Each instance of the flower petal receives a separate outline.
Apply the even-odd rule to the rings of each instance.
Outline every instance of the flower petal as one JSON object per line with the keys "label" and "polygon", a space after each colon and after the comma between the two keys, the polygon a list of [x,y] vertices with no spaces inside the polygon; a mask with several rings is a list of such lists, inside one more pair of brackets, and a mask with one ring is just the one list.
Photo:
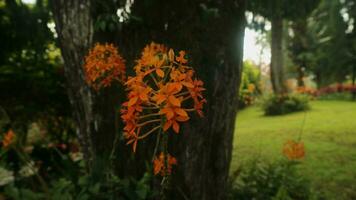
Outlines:
{"label": "flower petal", "polygon": [[181,103],[179,99],[172,95],[168,97],[169,102],[174,106],[180,107],[181,105]]}
{"label": "flower petal", "polygon": [[132,106],[133,105],[137,102],[138,98],[139,97],[135,97],[131,98],[128,102],[128,106]]}
{"label": "flower petal", "polygon": [[168,120],[165,124],[164,123],[163,130],[166,131],[172,126],[172,120]]}
{"label": "flower petal", "polygon": [[180,108],[176,108],[174,109],[175,113],[177,113],[179,116],[188,117],[188,114],[184,109]]}
{"label": "flower petal", "polygon": [[175,118],[176,120],[177,121],[182,122],[187,121],[191,118],[187,117],[179,116]]}
{"label": "flower petal", "polygon": [[175,121],[173,121],[173,130],[177,133],[179,133],[179,124]]}
{"label": "flower petal", "polygon": [[158,68],[157,70],[156,68],[156,72],[159,77],[163,78],[165,74],[164,71]]}
{"label": "flower petal", "polygon": [[183,81],[180,83],[188,88],[194,88],[194,85],[192,83]]}

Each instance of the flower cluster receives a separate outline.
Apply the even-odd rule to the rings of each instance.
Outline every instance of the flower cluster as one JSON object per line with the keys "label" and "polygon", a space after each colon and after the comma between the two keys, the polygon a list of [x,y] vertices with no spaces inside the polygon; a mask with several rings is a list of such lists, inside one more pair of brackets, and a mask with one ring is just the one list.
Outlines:
{"label": "flower cluster", "polygon": [[94,47],[85,58],[85,63],[84,67],[85,77],[88,84],[96,90],[98,90],[102,88],[107,87],[111,85],[112,81],[117,80],[124,83],[125,77],[125,61],[119,54],[117,48],[115,48],[113,44],[104,44],[104,45],[97,43]]}
{"label": "flower cluster", "polygon": [[[201,94],[204,90],[202,81],[194,78],[194,71],[191,67],[187,66],[188,61],[184,51],[180,51],[177,56],[173,50],[159,44],[151,43],[144,48],[141,58],[136,61],[135,72],[135,76],[129,78],[125,84],[128,91],[128,101],[124,103],[121,112],[121,117],[125,123],[124,132],[124,137],[128,140],[127,144],[131,144],[135,153],[138,141],[145,138],[153,133],[158,133],[157,137],[162,137],[167,134],[161,132],[165,132],[171,129],[178,134],[180,130],[180,124],[189,120],[190,118],[188,113],[195,111],[198,115],[203,116],[202,108],[206,101]],[[160,169],[170,171],[168,166],[164,167],[158,167],[157,163],[159,163],[156,158],[155,169]],[[172,160],[172,156],[163,155],[164,159]],[[163,174],[167,174],[164,170]]]}
{"label": "flower cluster", "polygon": [[283,154],[290,160],[296,160],[303,159],[305,155],[305,151],[304,144],[303,142],[299,142],[292,140],[288,140],[284,145],[283,150]]}
{"label": "flower cluster", "polygon": [[2,141],[2,145],[5,149],[6,148],[13,143],[13,142],[15,138],[15,134],[11,128],[5,135]]}
{"label": "flower cluster", "polygon": [[[162,151],[159,156],[155,158],[153,162],[154,166],[154,174],[156,175],[160,173],[161,176],[165,176],[171,174],[172,169],[172,165],[176,165],[177,163],[177,159],[168,154],[166,160],[165,157],[166,156]],[[167,164],[164,163],[167,162]]]}

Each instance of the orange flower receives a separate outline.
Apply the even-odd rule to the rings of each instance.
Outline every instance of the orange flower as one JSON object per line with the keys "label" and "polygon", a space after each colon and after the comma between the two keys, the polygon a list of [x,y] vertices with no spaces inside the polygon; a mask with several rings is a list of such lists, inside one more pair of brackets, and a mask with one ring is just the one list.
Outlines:
{"label": "orange flower", "polygon": [[187,112],[183,109],[178,106],[175,106],[171,104],[167,104],[164,108],[161,109],[159,113],[166,116],[166,121],[163,127],[163,130],[166,131],[172,126],[174,131],[177,133],[179,133],[179,123],[177,122],[184,122],[189,120],[189,117]]}
{"label": "orange flower", "polygon": [[151,42],[151,44],[147,45],[142,52],[141,57],[138,61],[137,59],[137,65],[133,68],[135,68],[136,73],[139,73],[146,68],[153,66],[155,66],[157,75],[163,77],[162,74],[163,70],[159,70],[163,63],[162,64],[162,59],[160,59],[161,55],[167,52],[167,48],[163,45],[154,43],[155,42]]}
{"label": "orange flower", "polygon": [[288,140],[284,145],[283,150],[283,154],[290,160],[298,160],[304,158],[305,154],[304,142],[297,142],[293,140]]}
{"label": "orange flower", "polygon": [[183,88],[178,88],[180,87],[175,84],[177,83],[167,83],[167,84],[163,86],[158,86],[161,87],[158,91],[153,97],[152,100],[153,100],[159,105],[160,105],[164,102],[166,102],[172,104],[176,106],[180,106],[181,102],[181,100],[176,97],[176,94]]}
{"label": "orange flower", "polygon": [[162,151],[159,156],[155,158],[153,162],[154,168],[154,173],[155,175],[159,174],[162,176],[170,175],[172,170],[172,166],[175,165],[177,165],[177,159],[170,155],[169,154],[165,156],[165,155]]}
{"label": "orange flower", "polygon": [[104,45],[97,43],[94,47],[85,58],[85,63],[84,67],[85,77],[88,84],[96,90],[98,90],[104,87],[107,87],[111,85],[112,81],[117,80],[121,82],[125,81],[125,60],[120,56],[116,47],[112,44],[104,44]]}
{"label": "orange flower", "polygon": [[13,143],[15,136],[15,134],[11,128],[5,135],[2,141],[3,147],[6,148],[11,144]]}
{"label": "orange flower", "polygon": [[179,62],[181,64],[186,64],[187,62],[188,61],[184,58],[185,54],[185,51],[180,51],[179,54],[180,55],[176,57],[177,62]]}
{"label": "orange flower", "polygon": [[248,84],[248,90],[251,94],[252,93],[254,92],[256,87],[255,86],[254,84]]}

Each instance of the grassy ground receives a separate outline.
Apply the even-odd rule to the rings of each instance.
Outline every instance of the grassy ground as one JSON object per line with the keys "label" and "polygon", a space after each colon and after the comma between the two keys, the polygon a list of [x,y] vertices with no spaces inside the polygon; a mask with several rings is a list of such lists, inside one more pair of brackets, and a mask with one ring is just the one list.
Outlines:
{"label": "grassy ground", "polygon": [[304,112],[274,117],[264,117],[262,110],[258,107],[250,107],[238,113],[234,142],[233,158],[231,169],[233,170],[238,168],[238,166],[256,158],[268,161],[272,161],[283,157],[281,152],[284,142],[289,139],[297,139],[301,132],[306,150],[306,156],[301,166],[301,170],[311,179],[315,190],[322,191],[330,199],[356,199],[356,103],[344,101],[313,101],[311,104],[312,109],[304,114]]}

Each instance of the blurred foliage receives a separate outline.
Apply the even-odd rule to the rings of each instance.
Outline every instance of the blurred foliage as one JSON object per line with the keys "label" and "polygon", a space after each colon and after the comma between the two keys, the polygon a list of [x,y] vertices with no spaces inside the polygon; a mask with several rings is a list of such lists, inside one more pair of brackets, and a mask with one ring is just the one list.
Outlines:
{"label": "blurred foliage", "polygon": [[253,13],[252,23],[249,25],[257,30],[261,30],[264,31],[266,26],[266,19],[270,20],[275,17],[284,19],[289,20],[298,19],[306,16],[315,9],[315,7],[319,4],[320,0],[274,0],[270,1],[260,0],[248,0],[247,3],[247,9]]}
{"label": "blurred foliage", "polygon": [[261,77],[260,71],[256,65],[250,61],[244,61],[243,66],[241,81],[239,92],[239,109],[241,109],[249,105],[253,104],[258,95],[262,93],[261,88],[260,75]]}
{"label": "blurred foliage", "polygon": [[263,163],[260,161],[255,160],[247,165],[243,166],[237,171],[233,178],[234,179],[232,190],[231,188],[229,199],[235,199],[248,200],[252,199],[259,200],[300,200],[317,199],[315,194],[312,194],[310,180],[299,171],[298,162],[282,160],[274,163]]}
{"label": "blurred foliage", "polygon": [[6,198],[15,199],[43,199],[45,184],[60,177],[69,179],[73,181],[83,174],[79,161],[73,161],[70,156],[80,150],[74,138],[74,126],[70,116],[69,101],[67,97],[64,82],[64,75],[60,52],[55,43],[54,27],[46,0],[37,0],[35,4],[25,4],[20,1],[12,0],[0,1],[0,91],[0,138],[4,138],[5,132],[13,128],[17,138],[9,148],[0,144],[0,166],[6,173],[0,187],[0,193],[6,194]]}
{"label": "blurred foliage", "polygon": [[285,94],[287,95],[271,95],[267,97],[263,100],[263,105],[262,105],[266,116],[267,115],[281,115],[290,113],[294,112],[303,111],[310,109],[309,102],[309,97],[305,95],[289,95]]}
{"label": "blurred foliage", "polygon": [[43,126],[47,127],[54,135],[56,133],[61,134],[64,130],[68,133],[73,132],[72,122],[68,121],[70,117],[69,102],[66,93],[64,82],[64,73],[59,50],[56,46],[54,30],[49,29],[54,27],[46,0],[37,0],[35,4],[27,4],[14,0],[6,0],[1,2],[0,7],[0,41],[1,45],[0,52],[0,108],[4,114],[0,116],[0,121],[4,122],[0,128],[0,133],[10,126],[17,129],[18,134],[25,134],[30,123],[41,120]]}
{"label": "blurred foliage", "polygon": [[[47,199],[49,198],[55,200],[66,200],[79,199],[77,200],[106,199],[131,200],[136,200],[153,199],[158,193],[154,192],[150,186],[150,182],[152,179],[152,175],[146,173],[142,178],[138,180],[131,178],[118,179],[118,177],[112,176],[104,181],[95,181],[91,176],[81,172],[70,178],[62,177],[57,179],[53,177],[47,181],[51,183],[46,186],[46,190],[39,191],[40,187],[34,185],[30,185],[24,181],[20,181],[12,182],[0,188],[0,192],[7,198],[10,198],[14,200],[31,199]],[[70,169],[63,168],[63,170],[68,170]],[[30,177],[26,179],[34,179]]]}
{"label": "blurred foliage", "polygon": [[247,1],[247,9],[251,11],[267,18],[280,17],[287,19],[299,18],[307,15],[316,7],[320,0],[274,0],[270,1],[260,0],[250,0],[252,1]]}
{"label": "blurred foliage", "polygon": [[353,27],[355,16],[355,1],[322,0],[319,5],[310,16],[294,19],[291,24],[293,34],[290,35],[291,39],[288,50],[297,70],[301,73],[300,76],[312,74],[319,88],[320,87],[337,82],[341,83],[348,79],[351,79],[356,56],[355,45],[355,31]]}
{"label": "blurred foliage", "polygon": [[[85,167],[83,157],[79,150],[79,144],[75,142],[63,143],[56,143],[47,136],[43,136],[39,138],[34,142],[21,143],[16,137],[16,132],[15,137],[8,146],[0,145],[0,194],[6,198],[17,200],[18,199],[69,199],[80,199],[84,200],[97,199],[116,199],[129,200],[152,199],[158,194],[152,189],[153,173],[147,173],[142,177],[137,180],[131,177],[117,178],[109,168],[94,168],[89,174]],[[102,174],[98,178],[96,174]],[[2,142],[5,138],[0,138]],[[152,169],[147,170],[152,171]]]}
{"label": "blurred foliage", "polygon": [[26,199],[30,200],[47,199],[49,194],[50,199],[55,200],[94,200],[98,199],[129,200],[141,200],[152,199],[157,194],[151,190],[148,184],[151,178],[147,173],[141,180],[127,179],[120,179],[116,177],[112,177],[110,181],[106,182],[93,182],[90,176],[85,175],[80,177],[77,182],[73,182],[65,178],[62,178],[55,180],[50,184],[48,194],[43,193],[25,188],[17,187],[13,184],[10,184],[4,187],[4,194],[8,197],[14,200],[21,200]]}

